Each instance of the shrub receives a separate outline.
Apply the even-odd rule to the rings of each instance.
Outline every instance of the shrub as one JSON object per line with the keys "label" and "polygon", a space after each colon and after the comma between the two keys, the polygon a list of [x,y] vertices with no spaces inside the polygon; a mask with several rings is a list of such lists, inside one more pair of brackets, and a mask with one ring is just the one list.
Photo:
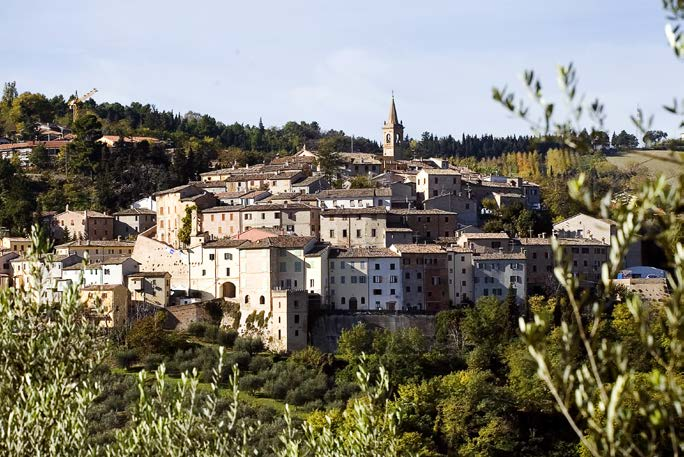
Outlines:
{"label": "shrub", "polygon": [[147,355],[143,360],[143,362],[145,369],[150,371],[154,370],[164,361],[164,357],[160,354],[151,353]]}
{"label": "shrub", "polygon": [[238,336],[238,332],[232,328],[228,328],[226,329],[219,329],[218,334],[216,341],[219,344],[226,347],[232,347],[234,344]]}
{"label": "shrub", "polygon": [[238,352],[228,353],[225,358],[227,366],[231,366],[235,364],[242,370],[246,370],[251,360],[251,356],[248,352],[244,351],[240,351]]}
{"label": "shrub", "polygon": [[127,349],[125,350],[120,350],[115,353],[115,357],[116,365],[120,368],[129,369],[132,365],[138,358],[134,350]]}
{"label": "shrub", "polygon": [[273,364],[273,362],[271,358],[267,356],[261,356],[259,355],[252,358],[249,364],[249,371],[256,373],[264,371],[270,369]]}
{"label": "shrub", "polygon": [[207,325],[205,322],[192,322],[188,327],[187,332],[191,335],[199,338],[203,338],[205,336]]}
{"label": "shrub", "polygon": [[245,391],[252,392],[256,391],[262,387],[265,381],[263,376],[251,374],[243,375],[239,380],[239,385],[240,389]]}
{"label": "shrub", "polygon": [[234,344],[234,349],[237,351],[246,351],[251,355],[255,354],[264,350],[264,345],[262,341],[259,337],[237,337]]}

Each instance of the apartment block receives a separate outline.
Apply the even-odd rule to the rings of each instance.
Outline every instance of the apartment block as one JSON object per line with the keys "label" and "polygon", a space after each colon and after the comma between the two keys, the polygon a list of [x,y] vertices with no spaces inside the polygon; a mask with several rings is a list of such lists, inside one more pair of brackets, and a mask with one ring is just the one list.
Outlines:
{"label": "apartment block", "polygon": [[473,302],[478,298],[474,295],[473,272],[473,252],[468,249],[456,246],[445,247],[447,253],[448,275],[448,291],[450,304],[457,305],[467,302]]}
{"label": "apartment block", "polygon": [[385,247],[366,247],[364,248],[338,249],[331,249],[328,262],[329,297],[328,301],[332,309],[341,310],[401,310],[404,304],[400,254]]}
{"label": "apartment block", "polygon": [[417,310],[431,312],[437,312],[448,308],[449,304],[448,283],[448,270],[447,253],[441,246],[434,244],[402,244],[390,246],[391,250],[401,255],[401,267],[403,279],[403,309],[410,310]]}
{"label": "apartment block", "polygon": [[114,236],[124,238],[133,237],[142,232],[143,232],[156,225],[156,211],[140,208],[131,208],[113,213],[114,221]]}
{"label": "apartment block", "polygon": [[[609,246],[601,241],[592,239],[572,238],[556,238],[559,245],[563,248],[565,256],[572,264],[573,273],[579,278],[581,287],[593,287],[600,281],[601,265],[607,261]],[[553,292],[557,287],[558,283],[553,273],[554,265],[554,257],[550,238],[539,237],[537,238],[521,238],[517,240],[525,253],[527,265],[527,282],[529,291],[546,292]]]}
{"label": "apartment block", "polygon": [[60,240],[65,240],[67,236],[71,239],[92,240],[110,240],[114,238],[114,217],[98,212],[89,210],[81,211],[72,211],[67,208],[65,211],[54,216],[51,228],[51,232],[53,237]]}
{"label": "apartment block", "polygon": [[[185,185],[169,189],[155,194],[157,205],[157,213],[156,236],[158,240],[175,248],[181,247],[178,238],[178,233],[183,224],[182,221],[186,214],[186,208],[191,207],[198,211],[217,205],[217,198],[212,194],[202,190],[195,186],[189,185]],[[191,225],[191,234],[197,234],[197,216],[195,213]]]}
{"label": "apartment block", "polygon": [[412,242],[418,243],[431,242],[440,237],[451,237],[455,236],[456,231],[459,226],[456,213],[436,209],[430,210],[408,209],[391,209],[387,214],[387,226],[390,228],[397,228],[402,227],[410,229],[412,234]]}
{"label": "apartment block", "polygon": [[75,254],[92,262],[106,261],[108,258],[126,256],[132,256],[136,242],[124,240],[101,240],[97,241],[85,240],[73,241],[56,246],[55,250],[58,255],[64,255]]}
{"label": "apartment block", "polygon": [[461,194],[461,175],[458,171],[450,169],[421,169],[416,176],[416,193],[420,201],[446,194]]}
{"label": "apartment block", "polygon": [[475,299],[484,296],[493,296],[501,301],[506,298],[510,288],[514,288],[517,301],[520,302],[524,301],[527,295],[526,258],[524,253],[518,253],[488,252],[490,253],[474,253],[472,257],[473,267],[473,292]]}
{"label": "apartment block", "polygon": [[171,293],[171,275],[167,272],[160,271],[158,272],[139,272],[128,275],[128,282],[127,286],[131,296],[131,304],[153,305],[161,307],[168,307]]}
{"label": "apartment block", "polygon": [[320,239],[334,246],[351,248],[362,247],[386,247],[387,211],[384,207],[370,207],[364,208],[330,209],[322,211],[320,215]]}
{"label": "apartment block", "polygon": [[392,188],[363,188],[359,189],[335,189],[322,191],[316,195],[320,203],[320,207],[326,209],[357,208],[380,207],[391,208],[392,192]]}

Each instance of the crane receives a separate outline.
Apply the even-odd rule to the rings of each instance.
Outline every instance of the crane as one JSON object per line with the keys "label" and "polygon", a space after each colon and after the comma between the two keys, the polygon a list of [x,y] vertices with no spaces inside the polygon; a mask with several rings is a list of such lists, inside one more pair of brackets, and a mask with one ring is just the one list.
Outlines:
{"label": "crane", "polygon": [[73,122],[75,122],[78,116],[78,109],[79,105],[89,99],[98,91],[94,88],[79,98],[76,92],[76,97],[67,104],[72,109],[73,115]]}

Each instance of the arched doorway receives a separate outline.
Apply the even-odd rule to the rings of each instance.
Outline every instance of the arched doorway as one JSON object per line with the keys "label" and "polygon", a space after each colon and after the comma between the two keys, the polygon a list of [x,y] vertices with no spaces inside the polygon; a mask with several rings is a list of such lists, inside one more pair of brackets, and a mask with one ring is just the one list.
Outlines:
{"label": "arched doorway", "polygon": [[227,283],[223,283],[221,290],[222,294],[222,298],[235,298],[236,296],[236,285],[231,282],[225,282]]}
{"label": "arched doorway", "polygon": [[357,309],[357,300],[355,297],[351,297],[349,300],[349,310],[354,311],[358,310]]}

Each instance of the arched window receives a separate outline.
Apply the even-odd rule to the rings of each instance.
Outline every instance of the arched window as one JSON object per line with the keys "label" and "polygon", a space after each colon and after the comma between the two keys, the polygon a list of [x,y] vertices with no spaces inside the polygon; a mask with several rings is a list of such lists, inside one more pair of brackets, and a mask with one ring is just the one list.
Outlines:
{"label": "arched window", "polygon": [[245,298],[244,302],[247,304],[248,302],[249,304],[249,295],[246,295]]}
{"label": "arched window", "polygon": [[259,300],[259,304],[265,304],[265,298],[262,294],[262,296],[260,296]]}

